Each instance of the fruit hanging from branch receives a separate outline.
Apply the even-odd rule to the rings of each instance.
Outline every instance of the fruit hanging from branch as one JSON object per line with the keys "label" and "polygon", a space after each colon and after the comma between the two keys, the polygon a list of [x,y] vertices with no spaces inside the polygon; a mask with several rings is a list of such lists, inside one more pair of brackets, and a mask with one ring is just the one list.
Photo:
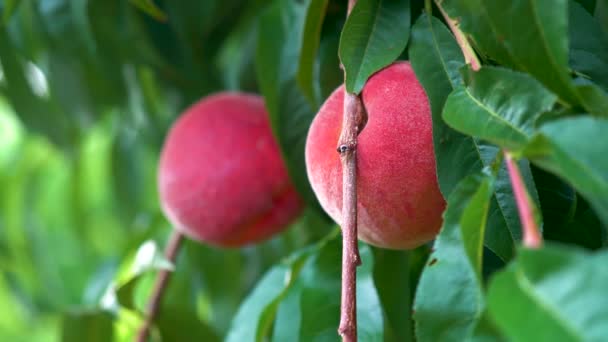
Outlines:
{"label": "fruit hanging from branch", "polygon": [[[431,114],[427,96],[408,62],[397,62],[374,74],[367,82],[361,93],[363,104],[367,113],[367,122],[358,136],[357,149],[357,179],[358,235],[360,239],[376,246],[393,249],[413,248],[433,239],[440,229],[445,202],[438,188],[433,147]],[[309,130],[306,146],[306,162],[308,175],[314,191],[323,208],[336,222],[341,223],[342,193],[342,168],[339,157],[335,151],[342,124],[344,89],[343,85],[333,92],[320,109]]]}
{"label": "fruit hanging from branch", "polygon": [[264,240],[281,231],[301,212],[303,205],[290,180],[277,144],[273,136],[262,98],[256,95],[222,92],[205,98],[190,107],[176,122],[167,136],[161,155],[158,180],[162,209],[175,228],[190,238],[212,245],[223,247],[237,247]]}

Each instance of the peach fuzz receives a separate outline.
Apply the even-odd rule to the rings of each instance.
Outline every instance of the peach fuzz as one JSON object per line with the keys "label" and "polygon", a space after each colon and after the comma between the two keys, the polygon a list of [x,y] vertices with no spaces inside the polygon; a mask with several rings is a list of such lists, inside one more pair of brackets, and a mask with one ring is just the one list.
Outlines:
{"label": "peach fuzz", "polygon": [[204,98],[189,108],[175,123],[167,136],[161,153],[158,180],[161,205],[166,216],[176,229],[193,239],[220,247],[236,247],[264,240],[281,231],[301,212],[303,205],[290,181],[276,141],[273,136],[262,98],[258,96],[240,93],[219,93]]}
{"label": "peach fuzz", "polygon": [[[393,249],[407,249],[414,248],[433,239],[440,229],[445,202],[438,188],[432,137],[432,122],[428,98],[408,62],[397,62],[378,72],[369,79],[362,91],[362,100],[368,116],[366,125],[359,134],[357,149],[358,235],[360,239],[378,247]],[[337,223],[341,224],[342,192],[342,168],[339,155],[336,150],[342,126],[344,87],[340,86],[330,95],[313,121],[308,134],[305,153],[308,176],[314,191],[322,207]]]}

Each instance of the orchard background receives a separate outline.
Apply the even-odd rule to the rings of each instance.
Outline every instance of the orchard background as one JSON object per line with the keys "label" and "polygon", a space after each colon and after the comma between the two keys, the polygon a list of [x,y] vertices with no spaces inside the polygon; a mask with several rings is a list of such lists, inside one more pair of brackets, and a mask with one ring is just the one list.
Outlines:
{"label": "orchard background", "polygon": [[[606,228],[608,219],[608,0],[421,1],[413,0],[360,0],[346,21],[346,1],[315,0],[235,1],[2,0],[0,8],[0,341],[133,341],[157,270],[173,267],[161,254],[172,228],[159,209],[156,180],[159,151],[171,122],[189,105],[208,94],[224,90],[240,90],[262,94],[293,182],[308,206],[299,219],[283,233],[262,244],[224,251],[187,240],[182,247],[150,339],[156,341],[338,341],[341,244],[339,229],[321,210],[306,178],[304,145],[310,122],[325,99],[344,80],[338,55],[345,66],[347,90],[358,92],[371,74],[397,59],[410,61],[431,102],[438,185],[448,204],[441,233],[434,242],[410,251],[385,250],[359,243],[363,264],[357,270],[358,330],[359,341],[501,341],[603,341],[608,335],[608,261]],[[544,244],[539,248],[526,247],[503,150],[516,159],[528,193],[535,221],[542,230]],[[459,43],[451,32],[447,19],[463,33]],[[482,69],[466,65],[463,48],[473,65],[478,57]]]}

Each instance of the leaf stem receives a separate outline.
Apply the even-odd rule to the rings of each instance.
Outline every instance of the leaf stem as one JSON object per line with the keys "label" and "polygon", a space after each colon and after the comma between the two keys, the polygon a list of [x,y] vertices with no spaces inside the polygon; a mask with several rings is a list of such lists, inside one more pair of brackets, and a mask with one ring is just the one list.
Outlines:
{"label": "leaf stem", "polygon": [[[146,342],[154,319],[159,309],[163,294],[167,286],[171,270],[164,269],[159,271],[155,282],[153,291],[146,309],[145,320],[137,335],[136,342]],[[175,263],[175,260],[183,239],[183,235],[176,230],[174,230],[165,249],[165,258],[172,263]]]}
{"label": "leaf stem", "polygon": [[478,58],[469,42],[464,33],[460,29],[458,21],[449,17],[445,11],[442,6],[442,1],[438,0],[435,0],[436,5],[444,18],[448,24],[458,43],[463,53],[466,63],[471,65],[472,70],[477,71],[481,68],[481,64]]}
{"label": "leaf stem", "polygon": [[523,229],[523,245],[530,248],[541,248],[543,241],[543,239],[534,216],[534,206],[524,183],[518,166],[511,153],[505,150],[504,152],[505,160],[513,189],[518,210]]}
{"label": "leaf stem", "polygon": [[[364,109],[360,98],[357,94],[349,93],[344,87],[343,119],[341,134],[338,143],[338,152],[340,156],[342,167],[343,200],[342,205],[342,228],[343,240],[342,265],[341,312],[340,324],[338,330],[343,342],[357,342],[356,289],[356,267],[361,264],[358,248],[357,227],[357,162],[356,153],[358,132],[364,121]],[[348,5],[347,16],[349,16],[357,0],[349,0]]]}

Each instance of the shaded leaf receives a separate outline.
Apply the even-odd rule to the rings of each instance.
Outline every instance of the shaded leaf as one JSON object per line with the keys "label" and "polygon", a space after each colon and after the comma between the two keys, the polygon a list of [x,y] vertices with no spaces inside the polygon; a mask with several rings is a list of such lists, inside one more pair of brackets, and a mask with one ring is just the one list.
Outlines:
{"label": "shaded leaf", "polygon": [[328,0],[309,0],[303,31],[302,44],[299,58],[298,69],[296,77],[298,84],[307,98],[315,107],[319,106],[319,93],[315,90],[314,75],[314,69],[317,58],[317,53],[319,48],[321,31],[327,8]]}
{"label": "shaded leaf", "polygon": [[523,152],[533,163],[556,174],[570,182],[589,202],[604,223],[608,225],[608,161],[605,157],[605,153],[608,149],[608,141],[604,138],[608,130],[608,120],[589,117],[578,117],[559,120],[544,124]]}
{"label": "shaded leaf", "polygon": [[384,323],[385,341],[413,341],[414,336],[413,327],[413,321],[410,313],[412,306],[412,301],[410,295],[410,252],[406,251],[397,251],[378,248],[372,248],[374,256],[374,262],[373,271],[374,283],[381,303],[385,318]]}
{"label": "shaded leaf", "polygon": [[462,340],[471,335],[483,311],[484,303],[481,274],[483,243],[487,216],[492,190],[493,179],[487,175],[478,175],[465,178],[450,195],[444,217],[444,223],[434,245],[434,250],[422,274],[414,303],[417,339],[421,341]]}
{"label": "shaded leaf", "polygon": [[275,1],[262,15],[259,22],[256,55],[256,72],[261,92],[265,99],[265,103],[269,113],[272,127],[286,161],[288,170],[297,190],[309,204],[321,211],[306,174],[304,151],[308,128],[315,114],[316,108],[312,108],[299,88],[296,81],[296,75],[301,44],[302,31],[304,26],[305,14],[303,5],[289,1]]}
{"label": "shaded leaf", "polygon": [[373,73],[388,65],[398,57],[406,46],[409,37],[410,17],[410,7],[409,0],[359,0],[348,17],[343,29],[340,40],[339,55],[345,69],[346,78],[345,83],[347,91],[351,93],[359,93],[367,80]]}
{"label": "shaded leaf", "polygon": [[569,4],[569,18],[568,35],[570,44],[569,49],[569,64],[571,68],[589,78],[594,82],[602,86],[604,90],[608,90],[608,36],[602,29],[596,19],[580,5],[572,1]]}

